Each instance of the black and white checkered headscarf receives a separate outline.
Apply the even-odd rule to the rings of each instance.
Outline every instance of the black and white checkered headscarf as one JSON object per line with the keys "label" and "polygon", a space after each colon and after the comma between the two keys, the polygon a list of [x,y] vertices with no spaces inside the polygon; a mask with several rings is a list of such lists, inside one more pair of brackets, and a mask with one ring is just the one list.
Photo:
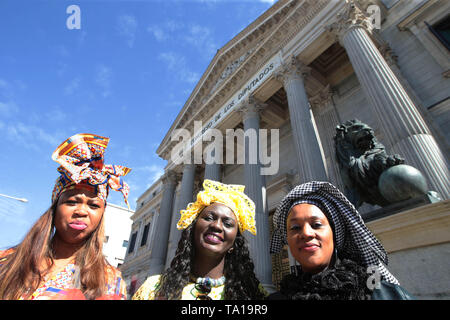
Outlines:
{"label": "black and white checkered headscarf", "polygon": [[385,250],[382,245],[365,225],[362,218],[353,205],[338,189],[328,182],[323,182],[313,181],[298,186],[291,190],[280,203],[273,216],[274,230],[270,246],[270,252],[275,253],[280,252],[284,245],[287,244],[286,235],[286,222],[290,209],[295,205],[302,203],[306,203],[314,205],[321,209],[328,219],[333,230],[335,245],[339,257],[350,259],[366,267],[373,266],[377,266],[380,273],[381,278],[388,282],[398,284],[397,280],[385,267],[388,263],[388,258]]}

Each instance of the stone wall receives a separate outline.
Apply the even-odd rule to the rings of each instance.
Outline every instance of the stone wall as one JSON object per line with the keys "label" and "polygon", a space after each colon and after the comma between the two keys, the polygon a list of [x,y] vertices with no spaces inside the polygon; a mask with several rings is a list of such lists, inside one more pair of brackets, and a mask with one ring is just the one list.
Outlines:
{"label": "stone wall", "polygon": [[408,210],[367,223],[367,227],[373,232],[383,245],[388,253],[389,261],[388,269],[397,277],[403,287],[419,299],[450,299],[450,255],[450,199]]}

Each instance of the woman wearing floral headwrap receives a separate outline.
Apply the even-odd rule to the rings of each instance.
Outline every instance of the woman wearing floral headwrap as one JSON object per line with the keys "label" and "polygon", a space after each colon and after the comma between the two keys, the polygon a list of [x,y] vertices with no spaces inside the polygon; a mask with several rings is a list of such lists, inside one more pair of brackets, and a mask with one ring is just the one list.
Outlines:
{"label": "woman wearing floral headwrap", "polygon": [[102,247],[104,240],[104,214],[109,188],[123,193],[126,204],[129,190],[127,184],[120,179],[131,170],[123,166],[103,165],[103,154],[110,139],[90,134],[77,134],[65,141],[53,152],[52,159],[60,164],[58,171],[60,175],[57,180],[52,195],[52,205],[37,221],[20,244],[15,247],[0,253],[0,299],[34,299],[38,300],[61,299],[126,299],[126,287],[119,270],[109,265],[102,253]]}
{"label": "woman wearing floral headwrap", "polygon": [[224,184],[206,179],[203,184],[204,190],[198,193],[196,202],[189,204],[186,210],[181,210],[181,217],[177,225],[178,229],[184,229],[181,236],[176,253],[169,268],[161,275],[149,277],[134,295],[134,300],[172,299],[192,300],[197,299],[214,300],[249,299],[263,299],[267,294],[260,284],[254,273],[254,266],[249,255],[249,251],[243,233],[246,229],[256,236],[254,203],[243,192],[245,186]]}
{"label": "woman wearing floral headwrap", "polygon": [[280,287],[280,292],[271,295],[268,299],[299,299],[303,300],[316,299],[358,300],[375,299],[412,299],[408,292],[401,287],[396,279],[386,268],[388,261],[387,253],[381,244],[365,225],[361,217],[354,207],[340,191],[328,182],[318,182],[314,181],[297,186],[289,192],[279,205],[273,217],[274,229],[270,251],[274,253],[280,252],[284,245],[288,244],[290,251],[300,266],[297,270],[297,274],[290,274],[283,278]]}

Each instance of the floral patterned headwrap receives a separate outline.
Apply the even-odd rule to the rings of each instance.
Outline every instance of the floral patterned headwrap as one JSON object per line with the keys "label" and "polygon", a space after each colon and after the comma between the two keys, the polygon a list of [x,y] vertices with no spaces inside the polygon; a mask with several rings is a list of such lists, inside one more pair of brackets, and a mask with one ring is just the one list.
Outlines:
{"label": "floral patterned headwrap", "polygon": [[180,230],[187,228],[195,219],[200,212],[206,207],[214,203],[220,203],[230,208],[234,213],[237,219],[239,228],[241,234],[246,230],[247,230],[256,236],[255,209],[255,204],[244,192],[245,186],[239,185],[224,184],[219,182],[206,179],[203,183],[204,190],[198,193],[196,202],[188,204],[187,209],[180,211],[181,217],[176,227]]}
{"label": "floral patterned headwrap", "polygon": [[76,134],[65,141],[53,152],[52,159],[61,165],[57,170],[61,174],[56,181],[52,194],[52,202],[56,201],[62,193],[68,190],[81,187],[86,187],[92,189],[100,199],[106,201],[110,188],[123,194],[125,202],[129,208],[128,200],[129,186],[123,181],[121,177],[129,173],[131,169],[118,165],[104,165],[104,153],[110,139],[92,134]]}

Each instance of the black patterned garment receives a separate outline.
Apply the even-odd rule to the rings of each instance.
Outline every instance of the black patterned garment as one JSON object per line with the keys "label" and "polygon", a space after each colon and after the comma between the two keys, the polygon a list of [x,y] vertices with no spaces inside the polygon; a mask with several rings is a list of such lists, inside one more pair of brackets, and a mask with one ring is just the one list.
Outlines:
{"label": "black patterned garment", "polygon": [[275,253],[280,252],[284,245],[287,244],[286,235],[286,222],[290,209],[295,205],[302,203],[306,203],[314,205],[321,209],[328,219],[333,230],[335,245],[339,257],[350,259],[365,267],[375,267],[379,272],[382,279],[390,283],[399,284],[396,278],[385,267],[388,263],[387,253],[382,245],[365,225],[362,218],[351,202],[334,186],[328,182],[313,181],[297,186],[291,190],[280,203],[273,216],[274,232],[271,240],[270,249],[270,253]]}

